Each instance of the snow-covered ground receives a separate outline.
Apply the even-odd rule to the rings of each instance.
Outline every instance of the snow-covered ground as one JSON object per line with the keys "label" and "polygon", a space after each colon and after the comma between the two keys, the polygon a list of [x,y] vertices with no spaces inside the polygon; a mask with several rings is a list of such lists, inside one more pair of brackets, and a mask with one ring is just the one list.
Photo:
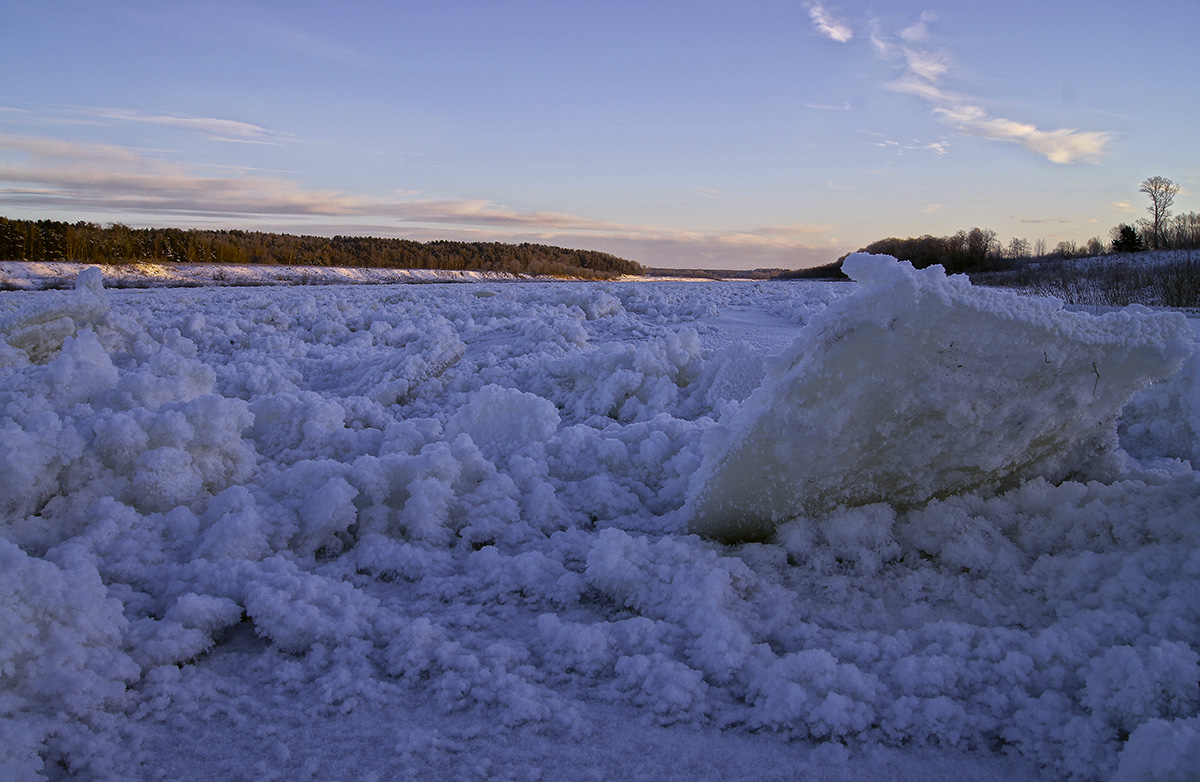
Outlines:
{"label": "snow-covered ground", "polygon": [[75,290],[0,292],[0,779],[730,779],[895,780],[1196,779],[1200,764],[1200,374],[1194,326],[1181,315],[1137,309],[1092,316],[873,257],[847,263],[859,283],[572,283],[104,290],[98,272],[84,271]]}
{"label": "snow-covered ground", "polygon": [[[138,262],[103,266],[107,286],[115,288],[227,286],[426,283],[470,282],[516,280],[517,276],[499,272],[464,271],[419,269],[323,267],[303,265],[192,264]],[[70,287],[77,275],[89,265],[76,262],[46,262],[0,261],[0,290],[38,290],[51,287]]]}

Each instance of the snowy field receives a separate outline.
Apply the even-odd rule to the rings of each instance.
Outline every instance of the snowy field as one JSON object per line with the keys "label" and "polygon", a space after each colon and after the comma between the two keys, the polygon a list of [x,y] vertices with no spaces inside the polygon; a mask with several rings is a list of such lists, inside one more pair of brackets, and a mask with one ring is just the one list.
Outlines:
{"label": "snowy field", "polygon": [[[307,265],[221,264],[203,264],[136,262],[103,266],[107,287],[125,288],[204,286],[322,285],[327,284],[370,284],[501,281],[519,279],[516,275],[497,272],[420,269],[323,267]],[[0,261],[0,290],[38,290],[57,287],[71,287],[78,274],[89,265],[75,262],[44,262]]]}
{"label": "snowy field", "polygon": [[1192,351],[1197,321],[1139,308],[1092,316],[871,256],[847,261],[856,283],[515,283],[104,290],[98,270],[84,271],[75,290],[0,292],[0,779],[557,780],[1197,780],[1200,770],[1200,417],[1200,360]]}

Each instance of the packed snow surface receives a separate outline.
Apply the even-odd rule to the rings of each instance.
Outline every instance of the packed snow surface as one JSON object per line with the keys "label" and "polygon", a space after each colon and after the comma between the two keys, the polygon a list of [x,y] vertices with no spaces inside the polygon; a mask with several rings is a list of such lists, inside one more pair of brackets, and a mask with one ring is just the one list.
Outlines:
{"label": "packed snow surface", "polygon": [[[498,281],[529,278],[501,272],[467,271],[423,269],[326,267],[309,265],[216,264],[162,263],[143,261],[103,266],[108,287],[129,288],[226,285],[237,286],[338,284],[367,284]],[[46,262],[0,261],[0,288],[14,290],[38,290],[51,287],[65,287],[90,265],[74,262]]]}
{"label": "packed snow surface", "polygon": [[1200,363],[1184,316],[1132,309],[1096,318],[876,257],[848,264],[858,283],[507,284],[106,291],[100,270],[83,270],[74,290],[0,293],[0,779],[302,779],[1195,779],[1200,765],[1200,443]]}

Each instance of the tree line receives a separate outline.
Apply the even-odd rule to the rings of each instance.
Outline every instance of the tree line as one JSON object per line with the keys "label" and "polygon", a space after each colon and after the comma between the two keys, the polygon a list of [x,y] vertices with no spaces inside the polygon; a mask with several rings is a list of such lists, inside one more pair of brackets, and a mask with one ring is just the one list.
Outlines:
{"label": "tree line", "polygon": [[70,223],[50,220],[19,220],[0,217],[0,259],[39,262],[70,261],[101,264],[143,262],[234,264],[277,264],[340,267],[429,269],[502,272],[543,276],[563,276],[602,279],[644,272],[639,264],[607,253],[527,243],[465,242],[438,240],[425,243],[402,239],[348,236],[323,237],[236,230],[209,230],[166,228],[135,229],[119,223],[103,226],[87,222]]}
{"label": "tree line", "polygon": [[912,262],[918,269],[939,263],[950,273],[1001,271],[1028,260],[1065,259],[1154,250],[1200,250],[1200,214],[1189,212],[1172,215],[1171,207],[1179,186],[1167,178],[1155,176],[1144,181],[1138,191],[1150,197],[1151,203],[1146,209],[1150,216],[1130,224],[1122,223],[1112,228],[1106,240],[1096,236],[1081,244],[1071,240],[1060,241],[1051,249],[1042,238],[1031,244],[1026,238],[1013,238],[1006,244],[1000,242],[995,231],[979,227],[959,231],[951,236],[924,236],[913,238],[888,238],[875,241],[859,251],[886,254]]}

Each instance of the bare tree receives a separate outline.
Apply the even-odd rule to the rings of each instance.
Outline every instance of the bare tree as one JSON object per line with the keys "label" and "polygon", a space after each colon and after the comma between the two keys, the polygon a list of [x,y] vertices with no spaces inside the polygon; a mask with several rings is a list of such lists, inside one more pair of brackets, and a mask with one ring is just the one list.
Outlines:
{"label": "bare tree", "polygon": [[1181,249],[1194,249],[1200,246],[1200,215],[1195,212],[1177,214],[1171,221],[1170,229],[1171,241],[1173,247]]}
{"label": "bare tree", "polygon": [[1180,187],[1169,179],[1159,176],[1154,176],[1143,181],[1139,190],[1150,198],[1152,203],[1146,210],[1152,216],[1149,221],[1151,249],[1159,249],[1167,246],[1167,222],[1170,216],[1170,209],[1174,198]]}
{"label": "bare tree", "polygon": [[1007,253],[1007,258],[1014,259],[1028,258],[1031,253],[1031,246],[1027,239],[1015,237],[1009,242]]}
{"label": "bare tree", "polygon": [[975,227],[967,234],[966,245],[966,251],[972,263],[976,265],[982,265],[987,258],[997,247],[997,233],[992,230]]}

